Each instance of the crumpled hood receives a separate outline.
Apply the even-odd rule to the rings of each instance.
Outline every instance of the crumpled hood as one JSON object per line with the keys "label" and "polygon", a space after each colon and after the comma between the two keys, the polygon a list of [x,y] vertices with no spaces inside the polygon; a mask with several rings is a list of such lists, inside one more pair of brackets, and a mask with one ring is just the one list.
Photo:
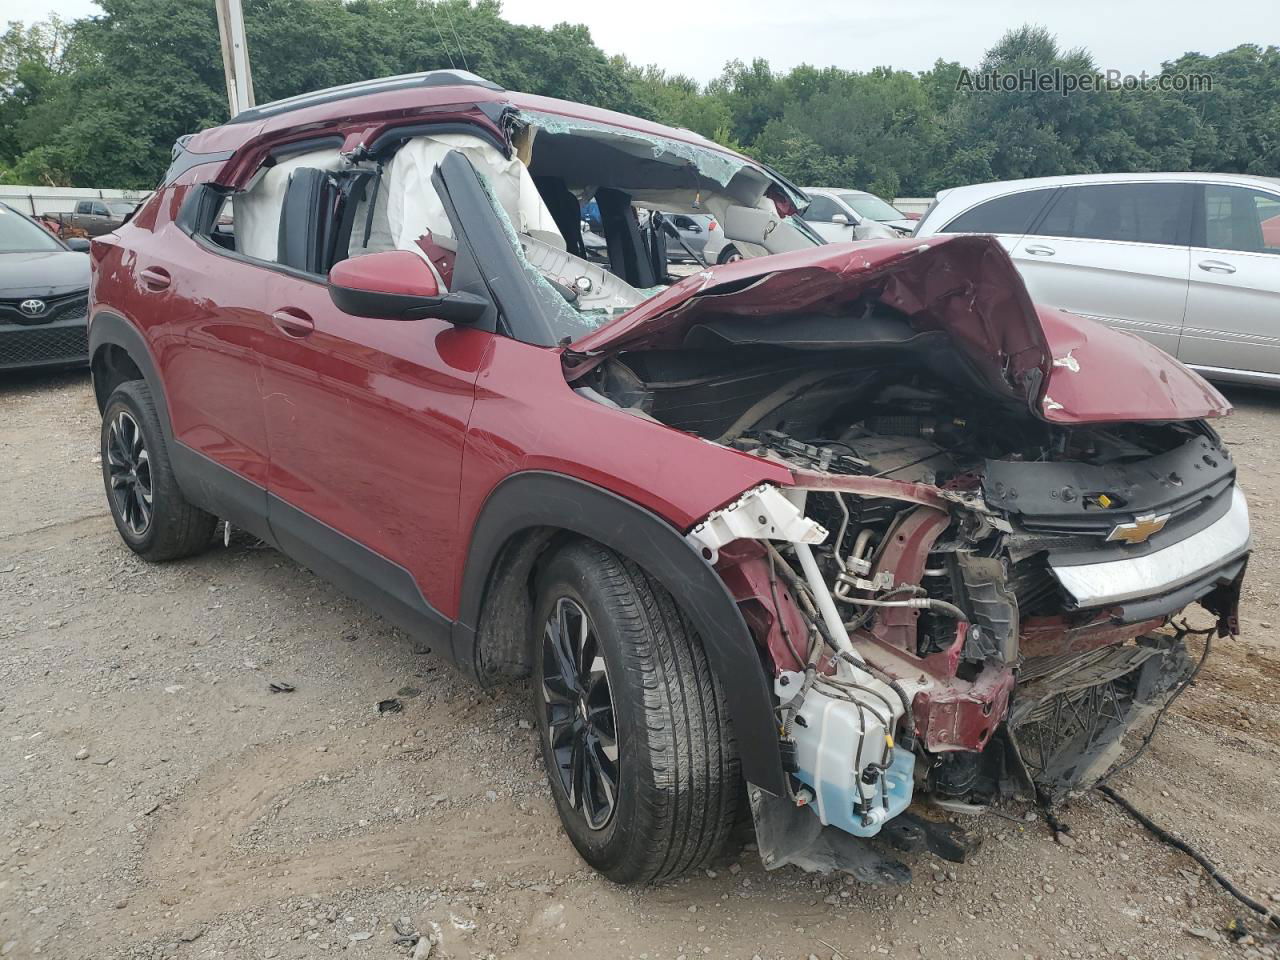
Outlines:
{"label": "crumpled hood", "polygon": [[1222,394],[1198,374],[1142,338],[1066,311],[1042,306],[1037,307],[1042,326],[1053,351],[1052,367],[1046,389],[1041,393],[1040,406],[1044,419],[1063,423],[1199,419],[1229,415],[1232,407]]}
{"label": "crumpled hood", "polygon": [[1044,420],[1061,423],[1192,419],[1221,416],[1230,412],[1230,404],[1202,378],[1147,342],[1086,319],[1033,304],[1011,259],[994,238],[983,236],[944,236],[825,245],[790,253],[738,261],[690,276],[570,345],[565,354],[566,375],[572,382],[608,356],[627,350],[680,346],[686,331],[706,317],[774,318],[784,324],[790,315],[819,312],[834,314],[868,292],[906,314],[917,331],[946,331],[996,393],[1025,402]]}

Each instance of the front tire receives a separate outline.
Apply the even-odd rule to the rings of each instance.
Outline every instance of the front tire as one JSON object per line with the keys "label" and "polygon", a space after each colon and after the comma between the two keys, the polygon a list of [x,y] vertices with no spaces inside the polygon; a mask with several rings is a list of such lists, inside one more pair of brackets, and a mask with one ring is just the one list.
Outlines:
{"label": "front tire", "polygon": [[157,562],[182,558],[199,552],[208,546],[218,519],[186,501],[174,477],[155,404],[145,380],[126,381],[111,393],[104,408],[101,435],[101,458],[104,484],[112,517],[125,544],[144,559]]}
{"label": "front tire", "polygon": [[534,691],[545,763],[559,815],[574,846],[592,867],[618,883],[642,883],[672,878],[704,864],[719,852],[735,822],[741,787],[738,759],[720,687],[700,642],[668,593],[634,564],[597,543],[579,542],[562,549],[550,560],[539,579],[534,625],[536,629]]}

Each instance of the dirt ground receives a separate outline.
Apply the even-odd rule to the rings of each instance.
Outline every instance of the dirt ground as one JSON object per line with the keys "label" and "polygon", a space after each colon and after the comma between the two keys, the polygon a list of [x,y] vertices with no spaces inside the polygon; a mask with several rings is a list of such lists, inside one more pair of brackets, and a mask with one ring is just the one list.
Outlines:
{"label": "dirt ground", "polygon": [[[965,822],[985,842],[966,865],[910,857],[916,880],[906,888],[868,889],[787,869],[767,875],[751,849],[731,849],[713,869],[670,885],[640,890],[618,888],[584,868],[560,830],[540,765],[526,692],[516,688],[485,696],[373,614],[282,556],[240,536],[191,561],[149,567],[123,547],[106,512],[97,459],[98,418],[86,373],[0,379],[0,814],[0,956],[15,958],[185,958],[404,957],[411,951],[396,936],[439,929],[438,957],[763,958],[1174,958],[1278,956],[1275,943],[1228,944],[1221,932],[1241,910],[1183,856],[1161,846],[1096,793],[1065,811],[1077,842],[1063,847],[1023,807]],[[1135,804],[1212,856],[1239,885],[1280,909],[1280,650],[1273,629],[1279,610],[1280,395],[1235,391],[1236,414],[1224,426],[1253,506],[1255,547],[1243,610],[1243,638],[1218,643],[1199,682],[1176,704],[1154,747],[1115,783]],[[380,715],[374,704],[397,695],[405,709]],[[295,685],[293,693],[270,693],[273,679]]]}

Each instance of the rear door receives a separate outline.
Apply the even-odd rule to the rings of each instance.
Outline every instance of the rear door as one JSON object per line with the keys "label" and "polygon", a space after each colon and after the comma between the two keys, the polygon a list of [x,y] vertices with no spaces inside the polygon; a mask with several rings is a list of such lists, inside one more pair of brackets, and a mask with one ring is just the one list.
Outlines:
{"label": "rear door", "polygon": [[1215,372],[1226,369],[1280,376],[1280,193],[1242,186],[1205,183],[1196,187],[1196,213],[1186,318],[1178,355],[1183,362]]}
{"label": "rear door", "polygon": [[1011,246],[1011,254],[1034,300],[1097,320],[1145,338],[1173,355],[1177,353],[1187,298],[1193,185],[1167,182],[1135,182],[1073,185],[1063,186],[1024,236]]}
{"label": "rear door", "polygon": [[[258,347],[268,323],[260,308],[268,266],[244,257],[231,257],[208,241],[196,216],[196,192],[205,193],[205,186],[180,188],[182,204],[162,203],[156,233],[138,232],[131,242],[134,252],[133,314],[146,320],[149,338],[162,371],[173,432],[179,446],[173,457],[189,460],[182,469],[200,483],[200,502],[220,517],[265,537],[265,494],[267,475],[267,445],[261,406]],[[209,207],[216,209],[223,198],[207,193]],[[193,219],[167,219],[180,208]]]}

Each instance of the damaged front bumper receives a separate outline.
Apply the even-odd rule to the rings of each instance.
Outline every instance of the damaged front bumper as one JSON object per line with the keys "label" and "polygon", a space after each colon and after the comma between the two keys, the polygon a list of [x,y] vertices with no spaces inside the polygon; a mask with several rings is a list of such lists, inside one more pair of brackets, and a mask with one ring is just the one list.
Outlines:
{"label": "damaged front bumper", "polygon": [[[1207,526],[1183,539],[1151,552],[1136,556],[1080,562],[1049,561],[1049,567],[1079,609],[1142,602],[1169,602],[1174,609],[1180,609],[1219,583],[1230,582],[1241,572],[1250,543],[1249,511],[1244,493],[1237,487],[1231,487],[1227,512]],[[1161,517],[1153,514],[1148,522],[1157,523]]]}
{"label": "damaged front bumper", "polygon": [[[797,472],[795,488],[758,487],[694,527],[687,537],[717,569],[744,611],[775,674],[784,757],[790,758],[790,796],[776,797],[754,788],[751,797],[762,858],[770,869],[790,863],[808,870],[842,869],[869,883],[905,879],[893,852],[920,847],[960,860],[965,850],[948,829],[905,811],[913,798],[927,796],[945,809],[975,810],[1010,794],[1049,802],[1091,786],[1115,763],[1126,731],[1166,703],[1192,672],[1182,637],[1157,633],[1180,609],[1197,600],[1218,617],[1220,633],[1234,632],[1236,603],[1250,544],[1247,501],[1235,485],[1222,487],[1148,543],[1115,543],[1100,535],[1086,541],[1079,531],[1039,531],[1014,514],[989,508],[981,494],[874,478]],[[864,548],[853,526],[888,500],[890,519],[875,548]],[[823,683],[843,672],[865,690],[840,703]],[[868,746],[879,738],[889,745],[868,765]],[[1119,514],[1107,518],[1108,530],[1132,522]]]}

